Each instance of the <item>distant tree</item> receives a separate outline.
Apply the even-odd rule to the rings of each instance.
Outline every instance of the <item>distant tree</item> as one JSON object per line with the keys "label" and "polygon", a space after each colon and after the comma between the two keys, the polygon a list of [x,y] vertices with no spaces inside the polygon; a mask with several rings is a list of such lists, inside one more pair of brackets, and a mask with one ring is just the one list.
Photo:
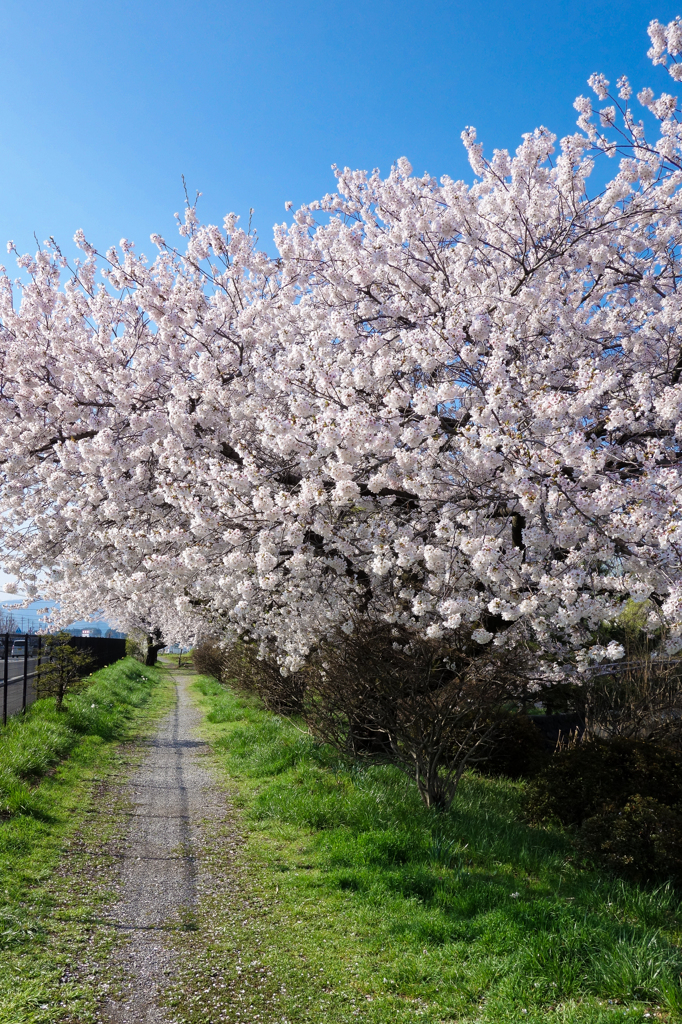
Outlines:
{"label": "distant tree", "polygon": [[54,635],[45,637],[42,648],[42,662],[37,672],[38,678],[37,688],[39,697],[55,696],[57,709],[61,709],[66,693],[79,687],[83,676],[93,665],[90,652],[77,649],[71,645],[71,635],[64,630]]}
{"label": "distant tree", "polygon": [[156,629],[147,631],[137,630],[129,632],[126,638],[126,654],[135,658],[147,666],[152,666],[157,663],[159,651],[166,646],[160,630]]}
{"label": "distant tree", "polygon": [[0,612],[0,633],[14,633],[17,629],[17,622],[13,615],[9,611]]}
{"label": "distant tree", "polygon": [[146,638],[144,634],[137,632],[132,632],[127,635],[125,645],[126,655],[144,663],[146,659]]}
{"label": "distant tree", "polygon": [[153,666],[157,663],[159,651],[166,645],[160,629],[154,627],[147,636],[147,645],[145,661],[146,666]]}

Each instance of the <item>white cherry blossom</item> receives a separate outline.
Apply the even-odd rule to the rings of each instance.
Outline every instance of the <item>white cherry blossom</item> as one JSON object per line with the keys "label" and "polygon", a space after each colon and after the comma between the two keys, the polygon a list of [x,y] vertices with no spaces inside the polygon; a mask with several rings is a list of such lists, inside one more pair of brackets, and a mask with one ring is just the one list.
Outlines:
{"label": "white cherry blossom", "polygon": [[[278,259],[267,257],[230,214],[221,228],[201,225],[192,206],[180,224],[184,252],[153,235],[157,256],[150,262],[126,240],[100,257],[79,232],[82,261],[70,268],[54,242],[32,256],[15,253],[23,277],[0,279],[0,531],[8,570],[21,578],[28,593],[56,598],[66,619],[96,608],[128,628],[160,629],[170,642],[203,631],[254,636],[278,656],[285,671],[298,668],[322,634],[361,615],[379,616],[437,638],[465,628],[479,644],[531,637],[550,658],[595,650],[594,630],[618,616],[626,599],[649,600],[652,626],[665,623],[671,648],[682,645],[681,509],[682,305],[679,295],[682,194],[682,130],[676,96],[640,90],[639,101],[658,134],[651,140],[630,107],[632,87],[620,77],[615,97],[602,74],[589,80],[601,106],[577,99],[579,131],[559,142],[545,127],[527,134],[514,155],[497,149],[489,160],[473,129],[463,132],[475,182],[416,176],[404,158],[388,173],[336,170],[337,191],[294,212],[292,224],[275,227]],[[682,34],[679,21],[650,27],[653,63],[676,67]],[[603,192],[587,191],[595,160],[605,155],[621,159]]]}

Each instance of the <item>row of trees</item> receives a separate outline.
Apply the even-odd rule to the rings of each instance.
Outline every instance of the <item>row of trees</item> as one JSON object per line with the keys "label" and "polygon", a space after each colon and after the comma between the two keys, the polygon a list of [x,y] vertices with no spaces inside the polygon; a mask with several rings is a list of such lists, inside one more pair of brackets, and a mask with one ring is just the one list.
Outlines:
{"label": "row of trees", "polygon": [[[284,676],[274,660],[259,655],[256,645],[240,641],[226,646],[217,638],[201,642],[192,652],[195,668],[253,697],[275,714],[303,720],[313,735],[354,760],[396,765],[412,776],[426,805],[447,808],[453,800],[465,769],[474,767],[515,777],[535,775],[544,765],[556,741],[556,749],[572,748],[579,739],[598,744],[620,743],[623,750],[653,757],[646,750],[682,750],[682,666],[679,659],[654,656],[641,627],[645,614],[631,607],[616,628],[627,651],[627,659],[615,666],[603,666],[585,682],[572,678],[539,686],[529,670],[529,649],[520,643],[515,649],[482,648],[460,633],[447,642],[419,636],[411,630],[371,620],[358,621],[350,635],[339,632],[320,642],[301,670]],[[527,714],[540,702],[551,717],[536,721],[549,727],[544,738]]]}
{"label": "row of trees", "polygon": [[519,651],[499,657],[499,652],[481,651],[474,642],[463,643],[461,635],[452,643],[421,636],[406,628],[369,620],[357,622],[351,634],[337,633],[320,642],[302,670],[283,676],[274,662],[259,656],[253,646],[239,641],[226,649],[218,643],[203,642],[192,652],[196,668],[255,696],[274,714],[302,717],[315,736],[353,759],[395,764],[412,775],[426,806],[449,808],[465,769],[487,760],[494,745],[505,734],[511,702],[522,705],[529,701],[528,684]]}
{"label": "row of trees", "polygon": [[[475,182],[417,176],[402,158],[385,178],[360,171],[336,171],[337,189],[275,228],[278,257],[268,256],[230,214],[221,228],[201,225],[192,202],[179,223],[184,252],[155,235],[152,263],[125,240],[101,255],[78,233],[82,258],[71,267],[53,239],[34,255],[16,255],[22,278],[0,278],[0,536],[9,570],[22,580],[30,598],[42,593],[58,601],[65,621],[99,607],[123,628],[186,643],[200,633],[252,642],[283,673],[301,672],[332,637],[356,635],[359,623],[380,623],[416,644],[486,653],[480,664],[525,645],[527,674],[540,687],[588,664],[622,656],[622,645],[598,638],[602,623],[616,620],[629,599],[648,609],[647,631],[664,634],[668,652],[682,646],[680,463],[682,344],[679,289],[682,134],[677,97],[645,88],[637,94],[644,121],[636,119],[626,77],[612,90],[601,74],[589,80],[601,108],[578,97],[579,131],[559,142],[545,127],[525,136],[514,156],[500,149],[488,160],[472,128],[463,133]],[[652,25],[650,57],[679,81],[681,21]],[[619,157],[615,175],[597,195],[587,190],[596,158]]]}

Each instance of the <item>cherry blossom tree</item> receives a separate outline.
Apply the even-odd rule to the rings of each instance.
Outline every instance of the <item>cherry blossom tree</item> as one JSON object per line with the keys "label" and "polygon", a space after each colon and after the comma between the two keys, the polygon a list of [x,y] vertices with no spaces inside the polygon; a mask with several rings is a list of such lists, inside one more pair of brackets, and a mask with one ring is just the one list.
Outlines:
{"label": "cherry blossom tree", "polygon": [[[33,593],[55,596],[70,614],[96,606],[124,620],[159,628],[168,641],[196,628],[259,639],[288,671],[299,667],[321,637],[362,617],[379,618],[435,639],[463,630],[482,646],[516,644],[525,637],[553,663],[619,657],[621,648],[594,642],[601,623],[616,620],[627,600],[648,601],[650,629],[664,628],[669,650],[682,646],[680,460],[682,345],[679,290],[682,133],[678,97],[645,89],[638,94],[643,120],[636,120],[629,81],[620,78],[614,96],[603,75],[589,79],[601,108],[580,96],[578,132],[559,141],[544,127],[525,136],[515,155],[496,149],[488,159],[472,128],[463,133],[475,182],[416,176],[404,158],[388,174],[337,170],[337,191],[295,212],[292,224],[275,228],[279,258],[270,259],[230,215],[222,228],[201,225],[191,204],[179,227],[187,245],[183,253],[153,235],[158,254],[151,264],[126,241],[101,257],[77,234],[84,258],[71,268],[53,241],[34,256],[18,256],[22,282],[3,276],[0,298],[0,448],[2,471],[0,531],[8,565]],[[682,22],[652,23],[650,57],[679,81]],[[595,195],[588,188],[596,159],[617,158],[615,176]]]}

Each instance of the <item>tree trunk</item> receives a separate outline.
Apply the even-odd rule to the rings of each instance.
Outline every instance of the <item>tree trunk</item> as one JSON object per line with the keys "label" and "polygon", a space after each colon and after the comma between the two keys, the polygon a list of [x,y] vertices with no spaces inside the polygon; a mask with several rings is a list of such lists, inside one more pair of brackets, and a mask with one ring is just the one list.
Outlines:
{"label": "tree trunk", "polygon": [[158,644],[148,644],[145,662],[145,666],[152,667],[157,663],[159,650],[163,648],[166,644],[160,643]]}

